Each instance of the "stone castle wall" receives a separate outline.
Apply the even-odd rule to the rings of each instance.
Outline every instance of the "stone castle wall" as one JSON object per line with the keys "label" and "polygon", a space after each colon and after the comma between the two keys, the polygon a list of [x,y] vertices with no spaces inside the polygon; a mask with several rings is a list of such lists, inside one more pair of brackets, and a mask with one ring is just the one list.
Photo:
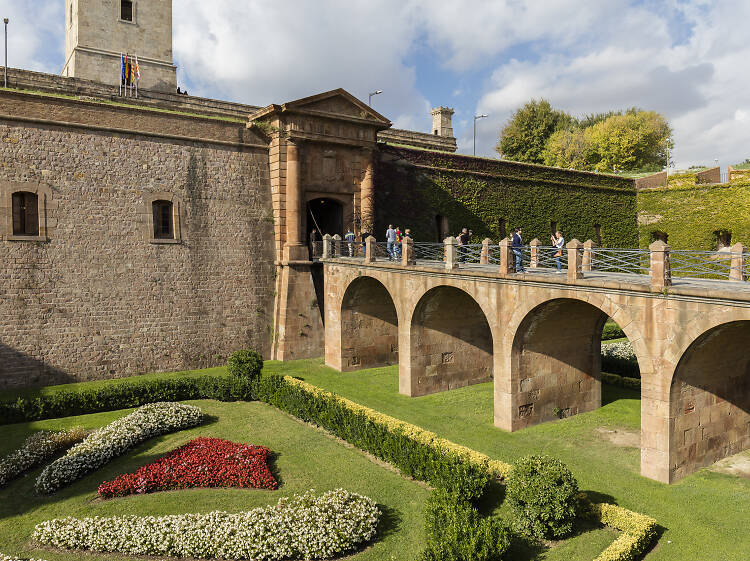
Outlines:
{"label": "stone castle wall", "polygon": [[[270,348],[274,284],[274,239],[267,151],[255,139],[238,136],[251,134],[242,125],[172,116],[170,123],[157,121],[161,116],[143,111],[131,117],[132,133],[93,126],[93,122],[115,122],[125,127],[127,114],[108,107],[108,121],[100,121],[99,108],[79,102],[46,100],[40,107],[32,98],[16,107],[10,94],[3,95],[3,113],[12,111],[18,118],[0,118],[0,180],[2,224],[7,224],[10,192],[21,188],[41,193],[46,215],[46,241],[13,241],[5,227],[0,245],[0,282],[4,290],[0,305],[0,387],[37,385],[132,375],[145,372],[189,369],[223,364],[228,354],[240,348],[256,348],[268,355]],[[179,208],[179,243],[152,243],[149,197],[171,198]],[[36,114],[46,108],[47,120]],[[197,133],[209,138],[189,140]]]}

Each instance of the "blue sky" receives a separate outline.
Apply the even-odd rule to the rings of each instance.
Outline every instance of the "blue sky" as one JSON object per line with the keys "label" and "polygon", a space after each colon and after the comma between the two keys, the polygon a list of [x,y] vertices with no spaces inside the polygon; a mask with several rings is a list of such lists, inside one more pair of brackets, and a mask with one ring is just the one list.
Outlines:
{"label": "blue sky", "polygon": [[[461,152],[471,153],[473,114],[488,113],[478,124],[477,153],[493,157],[500,129],[515,109],[531,98],[546,98],[555,106],[577,115],[636,106],[665,113],[673,127],[678,167],[719,161],[724,166],[750,158],[750,74],[747,70],[750,48],[744,23],[750,19],[750,1],[638,0],[469,0],[445,2],[430,0],[379,0],[375,3],[346,0],[211,0],[174,0],[174,50],[180,83],[193,94],[234,100],[257,105],[286,101],[342,86],[362,99],[377,88],[385,92],[373,99],[373,106],[401,128],[430,131],[429,108],[440,105],[454,107],[454,128]],[[58,73],[64,62],[64,0],[0,0],[0,16],[11,17],[9,46],[11,66]]]}

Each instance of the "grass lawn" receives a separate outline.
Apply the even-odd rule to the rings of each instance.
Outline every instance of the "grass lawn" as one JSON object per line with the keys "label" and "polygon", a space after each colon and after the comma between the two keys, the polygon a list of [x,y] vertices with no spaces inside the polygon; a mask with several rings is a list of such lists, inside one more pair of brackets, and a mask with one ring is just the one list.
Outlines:
{"label": "grass lawn", "polygon": [[[382,538],[353,558],[359,560],[415,559],[421,548],[424,518],[423,509],[429,490],[372,462],[359,451],[336,442],[320,431],[301,423],[270,406],[260,403],[223,403],[205,400],[191,402],[211,417],[208,423],[192,429],[152,439],[117,460],[50,497],[34,496],[33,484],[39,468],[0,491],[0,553],[39,557],[50,561],[143,559],[139,556],[67,553],[32,548],[28,543],[35,524],[51,518],[126,515],[160,515],[219,510],[238,512],[275,502],[282,496],[302,493],[313,487],[318,494],[340,487],[369,496],[379,504],[385,515],[381,524]],[[133,496],[105,501],[97,500],[96,489],[101,482],[137,468],[198,436],[210,436],[241,442],[267,446],[278,455],[274,463],[274,472],[281,484],[278,491],[243,489],[195,489]],[[127,414],[131,409],[114,412],[3,426],[0,453],[4,455],[19,445],[32,431],[82,425],[88,428],[98,427]]]}
{"label": "grass lawn", "polygon": [[[637,447],[637,432],[640,428],[640,401],[637,392],[604,385],[604,406],[597,411],[511,433],[493,427],[493,386],[489,383],[418,398],[411,398],[398,394],[398,370],[396,366],[349,373],[339,373],[324,366],[321,359],[283,363],[267,362],[264,372],[292,375],[390,415],[421,426],[444,437],[483,452],[494,458],[511,462],[531,453],[546,453],[559,458],[570,467],[583,490],[596,492],[595,496],[656,518],[663,528],[663,533],[656,547],[646,556],[646,560],[740,561],[750,559],[750,480],[704,469],[670,486],[640,476],[640,451]],[[572,539],[546,552],[540,551],[537,559],[591,560],[592,542],[604,538],[596,532],[588,532],[578,538],[578,545]]]}

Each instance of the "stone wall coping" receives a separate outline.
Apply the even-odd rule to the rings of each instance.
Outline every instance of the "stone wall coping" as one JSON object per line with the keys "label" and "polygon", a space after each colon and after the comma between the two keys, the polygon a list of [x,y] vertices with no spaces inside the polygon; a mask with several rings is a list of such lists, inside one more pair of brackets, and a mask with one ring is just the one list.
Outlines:
{"label": "stone wall coping", "polygon": [[558,288],[578,289],[614,293],[636,293],[644,297],[670,299],[709,301],[718,304],[724,303],[746,307],[750,307],[750,292],[742,293],[734,289],[731,283],[725,289],[676,286],[670,286],[665,293],[654,293],[650,291],[649,277],[644,275],[644,284],[630,283],[615,279],[584,278],[569,282],[566,277],[550,279],[550,275],[528,272],[510,277],[487,271],[467,270],[463,269],[458,272],[439,268],[426,267],[418,265],[405,267],[395,263],[381,262],[369,263],[340,261],[334,258],[319,260],[325,264],[354,268],[390,270],[404,274],[414,274],[462,279],[473,279],[482,278],[490,282],[506,284],[519,283],[554,286]]}

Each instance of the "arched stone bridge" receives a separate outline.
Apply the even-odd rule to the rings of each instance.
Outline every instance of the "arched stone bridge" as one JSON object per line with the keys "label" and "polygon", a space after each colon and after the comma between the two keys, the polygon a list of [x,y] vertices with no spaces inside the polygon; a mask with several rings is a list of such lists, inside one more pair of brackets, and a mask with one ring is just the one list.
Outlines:
{"label": "arched stone bridge", "polygon": [[456,267],[455,263],[375,260],[358,258],[323,259],[325,286],[325,362],[335,369],[347,371],[399,363],[399,392],[412,397],[494,380],[494,420],[497,427],[510,431],[601,407],[600,340],[603,324],[611,316],[623,330],[635,349],[641,373],[641,474],[667,484],[731,454],[750,448],[750,283],[689,281],[663,287],[663,248],[651,255],[651,276],[581,273],[580,267],[569,270],[567,275],[555,275],[541,269],[523,274],[511,273],[505,257],[500,267],[484,265]]}

